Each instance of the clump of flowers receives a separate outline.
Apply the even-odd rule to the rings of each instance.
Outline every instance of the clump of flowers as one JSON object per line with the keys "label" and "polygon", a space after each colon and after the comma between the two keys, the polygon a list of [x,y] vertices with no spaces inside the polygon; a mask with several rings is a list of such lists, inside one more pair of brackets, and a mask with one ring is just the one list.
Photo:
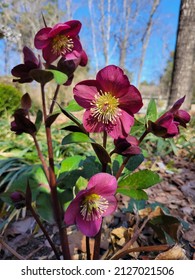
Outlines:
{"label": "clump of flowers", "polygon": [[[83,122],[71,113],[68,107],[62,108],[57,101],[60,86],[69,86],[72,82],[75,70],[80,66],[85,67],[88,61],[87,55],[83,49],[79,36],[82,24],[77,20],[73,20],[63,23],[59,23],[52,27],[46,26],[37,32],[34,39],[35,48],[42,51],[43,63],[40,55],[36,56],[28,47],[23,47],[24,63],[16,66],[12,70],[13,76],[18,77],[13,82],[25,83],[35,81],[40,84],[42,107],[37,113],[35,121],[31,121],[30,111],[32,103],[28,92],[21,98],[21,107],[15,111],[10,129],[18,135],[26,133],[32,136],[38,156],[41,162],[41,167],[45,181],[39,185],[37,178],[32,182],[32,173],[23,182],[22,190],[26,189],[26,193],[17,189],[8,196],[16,205],[21,200],[32,214],[41,229],[45,235],[57,258],[71,259],[67,230],[69,226],[76,225],[78,230],[86,237],[87,258],[99,259],[101,230],[104,217],[112,214],[117,211],[118,201],[116,195],[118,193],[136,199],[146,199],[147,195],[144,189],[160,182],[160,177],[151,170],[144,170],[136,171],[143,159],[141,143],[148,133],[152,133],[159,137],[168,138],[173,137],[179,134],[179,126],[185,127],[190,120],[190,115],[185,111],[180,109],[185,97],[178,100],[171,109],[158,118],[154,119],[146,118],[145,124],[142,124],[143,134],[135,137],[132,132],[135,121],[135,115],[139,112],[143,105],[141,93],[129,80],[122,69],[115,65],[109,65],[99,70],[95,79],[84,80],[76,84],[73,90],[73,105],[84,108]],[[87,156],[70,157],[66,163],[67,157],[60,163],[56,164],[54,154],[52,132],[51,127],[59,114],[59,109],[72,123],[63,129],[68,133],[62,140],[62,145],[67,145],[71,143],[77,144],[85,142],[92,146],[93,157]],[[39,216],[46,209],[52,208],[54,218],[59,231],[60,245],[58,249],[48,234]],[[44,155],[38,140],[37,135],[42,124],[44,124],[48,154]],[[46,86],[52,80],[57,84],[52,100],[46,100]],[[36,200],[42,196],[47,207],[36,212]],[[90,252],[89,240],[92,236],[95,240],[94,251]],[[131,172],[125,169],[130,159]],[[109,138],[112,147],[109,151],[107,143]],[[54,106],[58,106],[58,111],[54,112]],[[43,219],[49,215],[44,212]],[[123,249],[128,248],[128,242]],[[99,137],[93,137],[99,133]],[[35,190],[35,194],[31,193]]]}

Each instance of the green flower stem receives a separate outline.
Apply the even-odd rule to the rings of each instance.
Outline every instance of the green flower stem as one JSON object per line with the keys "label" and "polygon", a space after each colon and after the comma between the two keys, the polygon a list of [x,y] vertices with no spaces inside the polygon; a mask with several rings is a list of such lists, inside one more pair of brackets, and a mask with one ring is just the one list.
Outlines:
{"label": "green flower stem", "polygon": [[[119,179],[125,167],[132,155],[130,155],[126,157],[123,162],[119,168],[115,177],[117,178],[115,179]],[[149,132],[147,129],[145,131],[141,136],[139,140],[139,144],[140,144]]]}
{"label": "green flower stem", "polygon": [[54,107],[59,91],[60,87],[59,83],[56,88],[52,102],[50,107],[49,114],[52,114],[53,112]]}
{"label": "green flower stem", "polygon": [[46,108],[44,85],[41,85],[41,86],[43,113],[47,142],[48,149],[49,163],[49,181],[51,193],[52,203],[54,214],[55,219],[59,230],[60,239],[62,250],[63,258],[66,259],[71,259],[70,254],[68,242],[68,238],[67,234],[66,227],[63,226],[62,221],[63,213],[59,202],[57,190],[57,185],[55,172],[54,167],[54,163],[53,150],[52,141],[51,128],[47,126],[46,125],[47,114],[46,109]]}

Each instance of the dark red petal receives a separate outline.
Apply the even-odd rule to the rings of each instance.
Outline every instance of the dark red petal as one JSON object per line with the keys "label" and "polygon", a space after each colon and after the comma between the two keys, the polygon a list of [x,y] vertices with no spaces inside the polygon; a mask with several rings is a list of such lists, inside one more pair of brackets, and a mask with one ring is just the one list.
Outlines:
{"label": "dark red petal", "polygon": [[87,187],[87,189],[89,189],[93,188],[93,192],[106,198],[106,196],[110,196],[115,194],[117,187],[117,181],[115,177],[107,173],[106,173],[100,172],[102,173],[98,173],[92,176],[89,181]]}
{"label": "dark red petal", "polygon": [[50,38],[48,38],[48,35],[52,28],[48,27],[44,28],[38,31],[39,32],[35,35],[34,44],[37,49],[42,49],[46,47],[49,43],[50,42]]}
{"label": "dark red petal", "polygon": [[99,88],[99,86],[96,80],[86,80],[77,84],[73,89],[74,97],[78,104],[84,108],[88,109],[91,108],[91,101],[95,99],[95,95],[98,94]]}
{"label": "dark red petal", "polygon": [[127,76],[124,73],[122,69],[114,65],[109,65],[102,69],[97,73],[96,78],[100,85],[103,91],[108,92],[117,97],[120,97],[121,93],[125,89],[129,87],[130,85],[130,83]]}

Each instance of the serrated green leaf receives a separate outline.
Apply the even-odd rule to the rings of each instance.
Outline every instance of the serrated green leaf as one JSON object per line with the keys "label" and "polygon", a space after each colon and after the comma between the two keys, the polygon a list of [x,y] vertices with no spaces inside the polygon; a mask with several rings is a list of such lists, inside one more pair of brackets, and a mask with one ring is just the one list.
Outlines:
{"label": "serrated green leaf", "polygon": [[62,141],[62,145],[64,145],[74,143],[94,143],[94,140],[89,137],[89,136],[84,133],[80,132],[74,132],[72,133],[71,133],[64,137]]}
{"label": "serrated green leaf", "polygon": [[161,182],[161,180],[158,174],[150,170],[146,170],[148,169],[144,170],[141,170],[132,174],[126,176],[121,179],[118,184],[120,188],[121,187],[125,187],[127,189],[139,189],[139,190],[148,188],[160,182]]}
{"label": "serrated green leaf", "polygon": [[62,72],[61,72],[57,70],[53,70],[49,69],[48,71],[52,73],[54,77],[55,82],[59,85],[63,85],[68,79],[68,76]]}
{"label": "serrated green leaf", "polygon": [[158,116],[157,111],[156,103],[154,99],[152,98],[149,103],[148,106],[146,114],[146,122],[148,122],[148,120],[153,121],[151,122],[155,122]]}
{"label": "serrated green leaf", "polygon": [[82,108],[74,99],[69,102],[67,107],[66,108],[67,111],[70,112],[77,112],[83,110],[83,106]]}
{"label": "serrated green leaf", "polygon": [[37,212],[40,216],[41,218],[50,223],[54,223],[54,219],[52,206],[51,199],[49,193],[40,192],[37,197],[36,200],[36,208]]}
{"label": "serrated green leaf", "polygon": [[117,193],[120,193],[134,199],[139,200],[147,200],[148,198],[148,196],[145,191],[144,191],[140,189],[132,189],[120,188],[120,186],[117,190]]}

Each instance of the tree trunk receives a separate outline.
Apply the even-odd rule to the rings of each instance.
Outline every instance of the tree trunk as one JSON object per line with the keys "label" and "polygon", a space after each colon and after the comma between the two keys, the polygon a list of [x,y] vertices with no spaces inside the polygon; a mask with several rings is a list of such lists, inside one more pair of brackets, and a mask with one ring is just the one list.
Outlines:
{"label": "tree trunk", "polygon": [[151,33],[153,22],[153,18],[156,11],[160,3],[160,0],[154,0],[152,6],[149,18],[147,24],[146,29],[141,40],[142,41],[142,45],[141,56],[139,68],[138,72],[137,85],[138,89],[140,86],[141,78],[143,66],[145,58],[146,52],[148,45]]}
{"label": "tree trunk", "polygon": [[174,60],[174,64],[171,85],[169,98],[168,102],[168,106],[172,106],[173,103],[178,99],[186,95],[185,103],[183,106],[184,109],[190,109],[191,105],[192,95],[193,89],[192,85],[193,77],[193,70],[195,59],[195,0],[182,0],[181,2],[179,20],[177,35],[176,47]]}

